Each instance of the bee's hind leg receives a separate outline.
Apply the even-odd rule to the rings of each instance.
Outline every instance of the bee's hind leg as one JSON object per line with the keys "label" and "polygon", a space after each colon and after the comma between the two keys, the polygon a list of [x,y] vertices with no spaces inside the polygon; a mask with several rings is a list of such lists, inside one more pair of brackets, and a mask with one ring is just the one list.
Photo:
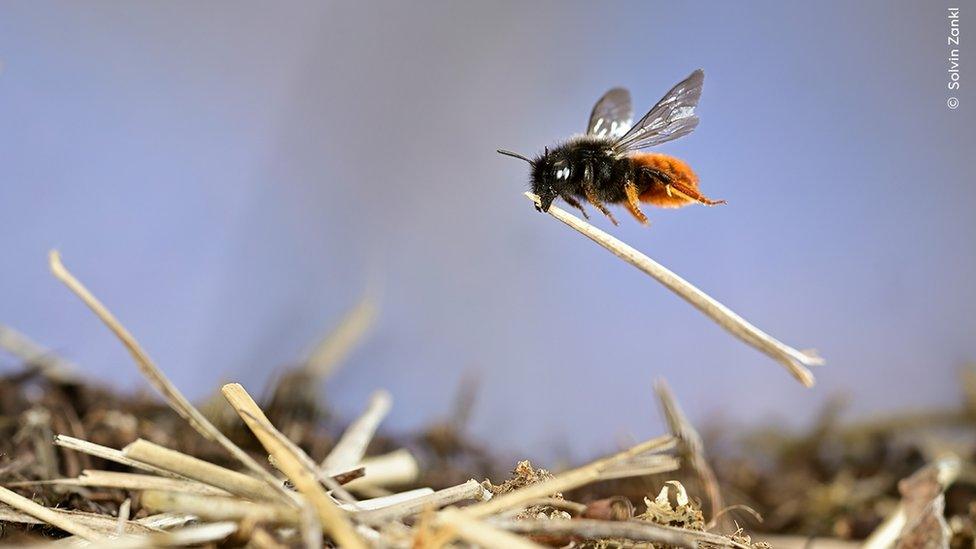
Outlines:
{"label": "bee's hind leg", "polygon": [[690,202],[696,202],[708,206],[713,206],[726,204],[726,200],[713,200],[703,195],[696,189],[690,189],[685,187],[681,184],[674,181],[670,175],[658,169],[647,167],[640,168],[642,176],[651,178],[659,182],[664,185],[664,189],[668,196],[677,196]]}
{"label": "bee's hind leg", "polygon": [[582,204],[572,196],[563,196],[562,198],[571,206],[579,210],[585,219],[589,220],[589,217]]}
{"label": "bee's hind leg", "polygon": [[639,193],[636,185],[632,182],[628,182],[624,185],[627,200],[626,205],[631,214],[642,224],[647,225],[649,224],[648,218],[641,210],[639,206]]}

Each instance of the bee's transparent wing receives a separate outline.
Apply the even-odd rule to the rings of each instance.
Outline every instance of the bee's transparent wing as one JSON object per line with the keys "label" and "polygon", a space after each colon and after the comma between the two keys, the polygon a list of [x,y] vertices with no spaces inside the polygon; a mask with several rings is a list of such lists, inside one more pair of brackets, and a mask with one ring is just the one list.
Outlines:
{"label": "bee's transparent wing", "polygon": [[623,152],[642,149],[676,139],[690,133],[697,127],[699,120],[695,113],[702,89],[704,73],[699,69],[671,89],[652,109],[615,143],[614,147],[619,152]]}
{"label": "bee's transparent wing", "polygon": [[605,93],[598,101],[591,112],[587,128],[587,134],[602,137],[616,139],[624,135],[631,127],[633,112],[629,90],[622,88],[613,88]]}

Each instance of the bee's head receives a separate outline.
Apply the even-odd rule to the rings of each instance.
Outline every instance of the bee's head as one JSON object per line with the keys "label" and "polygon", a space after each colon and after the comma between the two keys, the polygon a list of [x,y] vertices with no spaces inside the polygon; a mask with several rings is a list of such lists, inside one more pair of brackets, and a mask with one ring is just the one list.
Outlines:
{"label": "bee's head", "polygon": [[560,193],[561,187],[568,182],[570,173],[568,165],[564,159],[552,153],[546,148],[543,154],[532,160],[520,154],[505,150],[497,150],[501,154],[524,160],[530,164],[531,168],[530,177],[532,192],[540,197],[541,211],[548,211],[551,204]]}

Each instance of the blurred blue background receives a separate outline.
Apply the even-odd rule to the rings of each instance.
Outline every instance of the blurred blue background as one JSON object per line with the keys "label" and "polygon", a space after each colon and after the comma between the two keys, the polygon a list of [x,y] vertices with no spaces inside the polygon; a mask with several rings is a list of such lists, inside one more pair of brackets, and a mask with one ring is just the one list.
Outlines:
{"label": "blurred blue background", "polygon": [[[471,429],[500,447],[542,454],[556,447],[587,454],[609,448],[623,436],[652,436],[662,430],[650,387],[654,377],[666,377],[693,420],[804,423],[836,392],[851,396],[853,416],[955,404],[958,368],[976,358],[976,236],[972,48],[964,41],[960,108],[947,110],[946,4],[938,2],[717,3],[447,2],[397,3],[241,2],[4,2],[0,13],[0,318],[122,388],[142,387],[137,371],[115,338],[46,270],[46,251],[58,247],[69,267],[109,305],[178,385],[197,398],[232,378],[259,389],[277,367],[299,361],[371,284],[381,288],[380,316],[371,336],[322,389],[343,415],[357,414],[374,388],[389,388],[396,399],[388,427],[408,431],[449,412],[458,381],[469,371],[482,381]],[[610,86],[628,86],[641,113],[697,66],[707,71],[698,131],[661,149],[693,164],[708,195],[729,200],[728,207],[649,211],[653,227],[640,227],[621,211],[621,227],[595,221],[682,275],[780,339],[799,348],[816,347],[828,360],[813,391],[801,388],[778,364],[732,337],[666,290],[565,227],[536,213],[521,193],[527,186],[527,166],[494,153],[499,146],[529,153],[582,130],[593,102]]]}

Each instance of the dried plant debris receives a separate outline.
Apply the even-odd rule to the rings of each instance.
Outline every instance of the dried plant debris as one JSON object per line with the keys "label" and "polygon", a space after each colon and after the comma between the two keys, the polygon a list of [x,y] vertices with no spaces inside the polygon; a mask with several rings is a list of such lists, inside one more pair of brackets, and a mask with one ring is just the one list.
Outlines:
{"label": "dried plant debris", "polygon": [[[380,422],[396,409],[389,394],[377,391],[354,422],[343,422],[330,410],[319,386],[366,330],[373,316],[371,301],[358,306],[307,362],[286,371],[256,400],[239,384],[228,384],[201,408],[186,400],[123,324],[52,255],[52,268],[129,350],[138,368],[163,397],[119,394],[85,379],[79,368],[9,328],[0,328],[0,346],[20,362],[0,380],[0,543],[9,544],[61,539],[73,545],[113,546],[396,547],[709,547],[764,548],[760,535],[773,533],[800,539],[825,536],[837,540],[880,540],[883,547],[972,547],[976,528],[976,439],[976,375],[967,375],[962,407],[851,425],[841,422],[841,404],[830,405],[809,433],[693,428],[664,384],[657,386],[672,435],[654,438],[572,469],[552,472],[521,460],[510,473],[498,465],[515,461],[497,456],[466,433],[476,385],[467,377],[447,418],[412,436],[385,435]],[[305,390],[297,399],[286,398],[297,378]]]}
{"label": "dried plant debris", "polygon": [[[704,517],[699,506],[691,501],[683,485],[677,481],[668,481],[654,500],[643,498],[646,506],[646,511],[635,518],[667,526],[671,526],[695,530],[703,530],[705,525]],[[671,497],[672,488],[674,493]]]}
{"label": "dried plant debris", "polygon": [[[534,484],[552,480],[555,476],[547,470],[534,468],[529,460],[524,460],[517,463],[516,467],[512,470],[511,477],[498,485],[494,485],[487,478],[482,484],[491,494],[496,495],[507,494]],[[519,518],[538,518],[543,519],[562,518],[571,519],[571,515],[559,506],[558,501],[564,499],[561,493],[549,494],[544,502],[526,507],[515,516]]]}
{"label": "dried plant debris", "polygon": [[[709,526],[715,517],[705,516],[700,501],[709,497],[694,466],[684,463],[679,471],[662,461],[660,473],[613,479],[628,466],[639,469],[667,454],[646,454],[673,446],[673,441],[651,441],[632,455],[619,454],[566,473],[553,473],[524,459],[507,474],[500,474],[496,457],[482,451],[472,460],[474,442],[463,453],[446,455],[441,447],[430,447],[424,431],[413,437],[391,438],[371,429],[364,462],[330,479],[337,484],[348,483],[349,503],[320,476],[323,488],[350,519],[356,535],[368,544],[410,545],[415,538],[463,546],[481,535],[514,535],[531,543],[583,547],[760,547],[763,533],[862,540],[903,506],[914,519],[901,522],[894,537],[903,548],[928,543],[971,548],[976,530],[976,484],[970,465],[974,447],[960,449],[958,431],[973,433],[974,424],[968,409],[870,424],[842,425],[837,405],[832,405],[809,433],[801,435],[762,431],[730,443],[727,432],[701,431],[724,494],[733,505],[724,512],[734,518],[733,527]],[[280,500],[262,484],[216,443],[204,439],[166,405],[145,395],[121,395],[97,386],[17,370],[0,380],[0,485],[57,515],[33,516],[22,500],[7,497],[15,506],[0,505],[4,543],[72,535],[99,539],[119,533],[167,543],[206,540],[221,544],[271,542],[294,546],[315,535],[330,540],[334,530],[323,519],[334,515],[305,514],[306,498],[293,488],[286,491],[294,501]],[[347,428],[336,421],[277,425],[253,411],[241,413],[256,428],[276,428],[277,453],[298,458],[288,477],[323,462]],[[216,485],[222,476],[187,478],[193,472],[143,455],[144,442],[125,450],[137,439],[254,479],[229,488],[239,491],[251,485],[256,499],[234,496]],[[407,484],[355,487],[370,476],[370,464],[392,456],[409,456],[415,472]],[[231,439],[272,473],[267,452],[241,421],[221,424]],[[935,456],[948,445],[951,440],[961,457],[954,463]],[[300,444],[280,439],[286,430],[303,433]],[[767,517],[763,524],[740,508],[744,503]],[[438,510],[452,508],[472,511],[459,517]],[[482,511],[479,506],[497,501],[503,506]],[[293,485],[283,475],[275,475],[282,487]],[[946,482],[946,471],[955,471],[955,482]],[[453,484],[444,481],[466,474],[466,478]],[[931,430],[929,421],[950,429]]]}
{"label": "dried plant debris", "polygon": [[[498,485],[494,485],[487,479],[484,483],[485,487],[495,495],[508,493],[524,487],[553,479],[553,475],[548,471],[544,469],[535,469],[529,460],[524,460],[517,463],[516,467],[512,470],[511,477]],[[551,497],[556,497],[561,498],[562,494],[555,494]]]}

